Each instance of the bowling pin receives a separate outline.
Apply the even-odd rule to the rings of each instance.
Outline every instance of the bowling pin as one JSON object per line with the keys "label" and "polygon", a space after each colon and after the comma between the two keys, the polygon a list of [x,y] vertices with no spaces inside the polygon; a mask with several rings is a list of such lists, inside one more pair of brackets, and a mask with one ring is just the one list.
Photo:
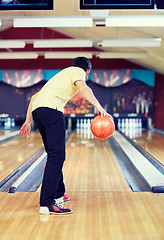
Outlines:
{"label": "bowling pin", "polygon": [[15,127],[15,122],[13,117],[11,121],[11,126],[14,127]]}
{"label": "bowling pin", "polygon": [[5,128],[7,128],[7,129],[11,127],[11,120],[12,119],[8,118],[7,119],[5,122]]}
{"label": "bowling pin", "polygon": [[139,128],[142,128],[142,119],[140,117],[139,122]]}
{"label": "bowling pin", "polygon": [[119,131],[121,127],[121,122],[119,117],[118,122],[118,124],[117,125]]}
{"label": "bowling pin", "polygon": [[80,119],[80,138],[83,138],[83,119]]}
{"label": "bowling pin", "polygon": [[128,118],[126,118],[125,121],[125,127],[128,128]]}
{"label": "bowling pin", "polygon": [[79,137],[80,130],[80,126],[79,119],[77,119],[76,126],[77,137]]}
{"label": "bowling pin", "polygon": [[135,122],[135,126],[137,129],[139,125],[138,118],[136,118]]}
{"label": "bowling pin", "polygon": [[77,119],[76,127],[78,130],[80,126],[79,119]]}
{"label": "bowling pin", "polygon": [[90,123],[90,119],[87,119],[87,139],[90,139],[91,137]]}
{"label": "bowling pin", "polygon": [[87,124],[86,119],[84,119],[83,126],[84,130],[83,128],[84,132],[83,130],[84,134],[83,137],[86,138],[87,136]]}
{"label": "bowling pin", "polygon": [[132,128],[133,124],[132,118],[130,118],[129,121],[129,127]]}
{"label": "bowling pin", "polygon": [[133,118],[132,121],[132,127],[135,128],[135,118]]}
{"label": "bowling pin", "polygon": [[126,127],[125,126],[125,119],[122,119],[122,128]]}

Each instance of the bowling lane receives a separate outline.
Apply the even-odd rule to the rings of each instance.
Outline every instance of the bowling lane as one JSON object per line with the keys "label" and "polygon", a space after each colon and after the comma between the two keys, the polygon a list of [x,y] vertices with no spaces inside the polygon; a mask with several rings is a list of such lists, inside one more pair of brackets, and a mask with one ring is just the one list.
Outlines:
{"label": "bowling lane", "polygon": [[0,136],[7,135],[10,133],[18,130],[17,128],[9,128],[11,129],[0,128]]}
{"label": "bowling lane", "polygon": [[73,214],[66,216],[38,215],[39,205],[39,193],[32,192],[28,193],[18,193],[16,194],[0,193],[0,213],[1,223],[0,232],[1,240],[21,240],[44,240],[51,239],[60,240],[64,239],[71,240],[148,240],[162,240],[164,235],[163,229],[164,215],[164,210],[163,205],[164,199],[164,195],[160,194],[155,194],[148,192],[141,193],[125,192],[74,192],[68,193],[71,198],[71,202],[64,203],[65,206],[73,209]]}
{"label": "bowling lane", "polygon": [[151,131],[149,131],[145,129],[143,129],[142,132],[142,136],[138,138],[134,138],[132,139],[135,143],[141,147],[151,155],[155,158],[161,163],[164,165],[164,137]]}
{"label": "bowling lane", "polygon": [[38,131],[34,131],[36,132],[31,132],[30,136],[29,136],[25,139],[21,137],[12,140],[8,142],[1,145],[0,146],[0,153],[1,151],[0,158],[0,181],[1,181],[6,177],[13,171],[17,168],[26,160],[30,157],[42,147],[42,141]]}
{"label": "bowling lane", "polygon": [[11,129],[5,129],[0,132],[0,144],[2,144],[6,141],[8,141],[14,138],[19,136],[20,135],[19,130],[18,128],[15,128]]}
{"label": "bowling lane", "polygon": [[107,140],[80,138],[78,134],[74,132],[69,140],[67,144],[67,155],[66,160],[64,166],[64,176],[67,188],[69,191],[101,191],[99,192],[108,191],[122,191],[122,192],[126,191],[130,192],[130,190],[123,175],[110,147]]}

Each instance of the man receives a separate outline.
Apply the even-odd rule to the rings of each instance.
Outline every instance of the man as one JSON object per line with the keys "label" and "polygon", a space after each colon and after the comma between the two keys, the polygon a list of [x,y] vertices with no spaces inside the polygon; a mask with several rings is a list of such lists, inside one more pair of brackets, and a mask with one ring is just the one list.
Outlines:
{"label": "man", "polygon": [[64,107],[69,99],[79,90],[85,99],[87,100],[96,107],[97,111],[102,117],[110,115],[102,108],[89,87],[85,83],[91,68],[91,63],[86,57],[78,57],[73,60],[72,66],[64,69],[57,74],[48,81],[39,92],[32,96],[27,112],[26,120],[20,130],[21,136],[27,137],[30,133],[30,125],[33,118],[36,123],[41,134],[47,155],[47,161],[44,174],[40,198],[40,207],[39,214],[63,214],[72,213],[71,209],[64,208],[63,206],[57,203],[69,200],[69,197],[65,195],[65,186],[63,180],[62,168],[65,158],[65,132]]}

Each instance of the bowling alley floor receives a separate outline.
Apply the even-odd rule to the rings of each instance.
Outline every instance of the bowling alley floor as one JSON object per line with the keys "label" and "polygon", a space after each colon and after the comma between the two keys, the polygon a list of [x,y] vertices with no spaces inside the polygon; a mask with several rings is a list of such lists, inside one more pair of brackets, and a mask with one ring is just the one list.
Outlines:
{"label": "bowling alley floor", "polygon": [[86,139],[80,138],[74,133],[67,142],[67,158],[64,165],[64,176],[66,184],[67,192],[71,199],[71,201],[63,204],[73,210],[72,214],[59,216],[55,215],[39,215],[39,192],[28,192],[13,193],[0,192],[0,240],[47,240],[52,239],[61,240],[65,239],[70,240],[146,240],[164,240],[164,194],[148,192],[132,192],[126,181],[107,141],[103,141],[96,139]]}
{"label": "bowling alley floor", "polygon": [[0,240],[17,240],[21,239],[26,240],[36,240],[55,239],[60,240],[64,239],[71,240],[101,240],[99,239],[108,240],[160,240],[164,239],[164,194],[143,193],[121,192],[68,192],[68,193],[72,200],[64,205],[71,208],[74,212],[71,214],[61,216],[53,215],[38,215],[39,205],[38,206],[39,197],[39,193],[15,193],[17,194],[0,193]]}

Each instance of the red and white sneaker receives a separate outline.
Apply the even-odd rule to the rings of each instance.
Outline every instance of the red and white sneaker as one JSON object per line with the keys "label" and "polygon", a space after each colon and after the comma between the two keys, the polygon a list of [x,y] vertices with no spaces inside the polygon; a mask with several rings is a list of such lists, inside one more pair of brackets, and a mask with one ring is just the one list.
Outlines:
{"label": "red and white sneaker", "polygon": [[70,197],[65,194],[61,197],[56,199],[55,198],[56,203],[62,203],[70,200]]}
{"label": "red and white sneaker", "polygon": [[57,203],[54,204],[50,206],[40,206],[39,214],[45,214],[43,215],[52,214],[57,214],[59,215],[64,214],[68,214],[72,213],[72,210],[64,207],[61,205]]}

